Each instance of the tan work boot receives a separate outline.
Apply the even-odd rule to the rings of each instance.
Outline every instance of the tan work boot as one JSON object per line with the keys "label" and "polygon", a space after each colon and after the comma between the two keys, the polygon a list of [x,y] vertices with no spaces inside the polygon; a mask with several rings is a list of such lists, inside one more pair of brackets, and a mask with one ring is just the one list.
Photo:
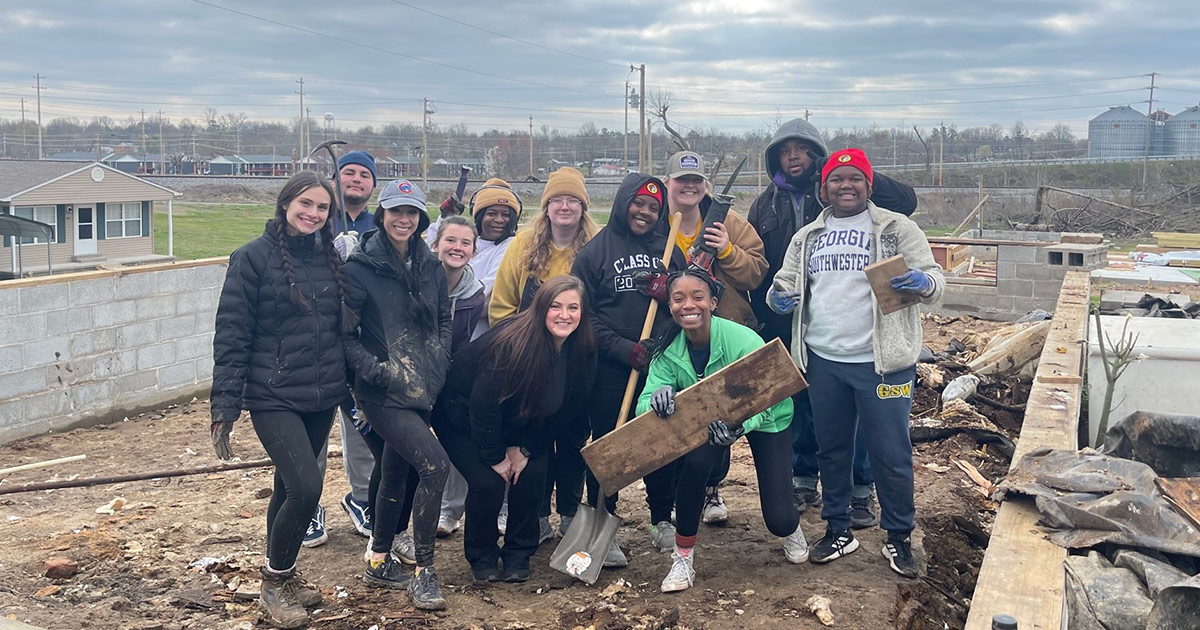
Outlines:
{"label": "tan work boot", "polygon": [[286,581],[283,588],[283,592],[285,596],[305,607],[312,607],[320,605],[323,601],[322,593],[318,589],[301,578],[298,574],[294,574],[291,578]]}
{"label": "tan work boot", "polygon": [[308,623],[309,617],[303,606],[295,599],[293,589],[287,588],[287,583],[293,578],[295,573],[294,569],[282,573],[269,570],[265,566],[262,570],[263,579],[260,594],[259,602],[268,623],[279,628],[297,628]]}

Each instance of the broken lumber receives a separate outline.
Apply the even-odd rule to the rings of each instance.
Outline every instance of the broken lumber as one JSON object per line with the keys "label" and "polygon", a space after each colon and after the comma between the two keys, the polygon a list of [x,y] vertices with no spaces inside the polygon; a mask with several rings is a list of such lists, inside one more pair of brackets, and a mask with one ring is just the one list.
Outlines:
{"label": "broken lumber", "polygon": [[80,454],[71,456],[38,462],[31,463],[0,469],[0,476],[23,471],[37,469],[86,459],[86,454]]}
{"label": "broken lumber", "polygon": [[908,266],[901,254],[892,257],[868,266],[864,268],[881,313],[885,315],[905,308],[919,302],[921,298],[913,293],[901,293],[892,288],[890,279],[908,272]]}
{"label": "broken lumber", "polygon": [[1156,485],[1167,501],[1178,512],[1192,523],[1195,527],[1200,528],[1200,478],[1191,477],[1187,478],[1168,478],[1158,477],[1155,481]]}
{"label": "broken lumber", "polygon": [[747,419],[805,388],[807,384],[781,341],[776,339],[676,394],[676,412],[666,421],[650,410],[583,448],[581,452],[589,468],[606,494],[612,494],[707,442],[707,427],[713,420],[723,420],[732,425],[739,425]]}
{"label": "broken lumber", "polygon": [[985,195],[974,208],[955,229],[949,236],[952,237],[959,237],[965,229],[980,211],[985,203],[989,200],[990,195]]}
{"label": "broken lumber", "polygon": [[984,351],[967,364],[970,369],[977,374],[990,375],[1018,372],[1041,354],[1050,326],[1050,320],[1034,324],[1006,337],[991,340]]}

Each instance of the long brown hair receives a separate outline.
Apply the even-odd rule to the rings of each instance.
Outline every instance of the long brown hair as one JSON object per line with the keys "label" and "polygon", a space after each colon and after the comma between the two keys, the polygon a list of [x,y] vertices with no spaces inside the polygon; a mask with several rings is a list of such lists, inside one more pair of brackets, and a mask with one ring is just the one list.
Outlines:
{"label": "long brown hair", "polygon": [[[536,278],[541,278],[548,270],[553,248],[552,234],[547,204],[543,206],[542,211],[535,220],[532,229],[532,241],[528,250],[526,268],[529,275]],[[599,230],[599,226],[590,216],[587,205],[583,204],[580,223],[575,238],[570,247],[571,253],[571,263],[580,250]]]}
{"label": "long brown hair", "polygon": [[[323,188],[330,197],[329,217],[333,216],[338,210],[336,198],[332,184],[322,176],[312,171],[300,171],[287,180],[277,196],[274,221],[276,230],[277,243],[286,279],[290,285],[290,301],[302,309],[308,310],[310,306],[308,301],[296,284],[293,259],[287,245],[288,236],[286,230],[287,225],[286,214],[288,205],[303,192],[315,186]],[[346,302],[347,290],[340,259],[333,246],[333,237],[331,221],[327,220],[319,231],[319,240],[328,264],[335,278],[340,306],[341,329],[343,333],[352,332],[358,325],[357,318]]]}
{"label": "long brown hair", "polygon": [[[520,400],[520,413],[524,416],[534,418],[544,414],[546,410],[541,409],[542,399],[536,392],[552,368],[556,353],[553,339],[545,324],[550,305],[561,293],[574,290],[581,296],[580,324],[565,342],[561,351],[567,354],[567,364],[572,372],[586,369],[596,352],[596,346],[587,294],[582,281],[572,275],[561,275],[548,280],[539,287],[529,308],[515,316],[496,333],[484,350],[486,356],[494,357],[494,365],[504,375],[501,390],[501,402],[515,396]],[[568,378],[568,385],[574,381],[572,373]]]}

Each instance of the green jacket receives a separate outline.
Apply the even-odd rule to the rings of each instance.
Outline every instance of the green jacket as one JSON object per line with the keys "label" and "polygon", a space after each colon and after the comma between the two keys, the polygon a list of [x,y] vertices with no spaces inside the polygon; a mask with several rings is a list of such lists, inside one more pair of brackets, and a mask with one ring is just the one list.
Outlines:
{"label": "green jacket", "polygon": [[[654,358],[650,363],[645,386],[638,400],[636,411],[639,416],[650,409],[650,398],[654,391],[663,385],[671,385],[680,391],[698,382],[697,375],[692,365],[686,346],[685,336],[681,331],[662,354]],[[735,322],[714,316],[711,323],[710,354],[705,372],[708,376],[764,345],[763,340],[753,330]],[[732,426],[743,420],[742,426],[745,432],[758,431],[766,433],[776,433],[787,429],[791,424],[793,413],[793,401],[788,397],[775,405],[748,418],[711,418],[724,421]]]}

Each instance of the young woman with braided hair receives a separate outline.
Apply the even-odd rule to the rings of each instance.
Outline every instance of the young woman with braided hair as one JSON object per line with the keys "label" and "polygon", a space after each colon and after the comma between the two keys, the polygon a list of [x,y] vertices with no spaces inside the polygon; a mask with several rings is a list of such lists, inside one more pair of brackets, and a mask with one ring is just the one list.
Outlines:
{"label": "young woman with braided hair", "polygon": [[315,458],[329,435],[334,410],[347,394],[344,348],[341,335],[356,328],[356,319],[347,307],[347,293],[327,218],[336,211],[331,183],[307,170],[288,179],[277,197],[275,217],[267,222],[263,235],[236,250],[231,256],[217,311],[214,340],[214,367],[211,400],[213,446],[221,459],[231,459],[230,433],[242,410],[249,410],[252,426],[275,465],[274,491],[267,512],[267,551],[260,602],[269,622],[279,627],[294,628],[309,622],[305,607],[320,604],[320,592],[305,586],[296,578],[295,562],[304,534],[322,491],[322,478]]}

